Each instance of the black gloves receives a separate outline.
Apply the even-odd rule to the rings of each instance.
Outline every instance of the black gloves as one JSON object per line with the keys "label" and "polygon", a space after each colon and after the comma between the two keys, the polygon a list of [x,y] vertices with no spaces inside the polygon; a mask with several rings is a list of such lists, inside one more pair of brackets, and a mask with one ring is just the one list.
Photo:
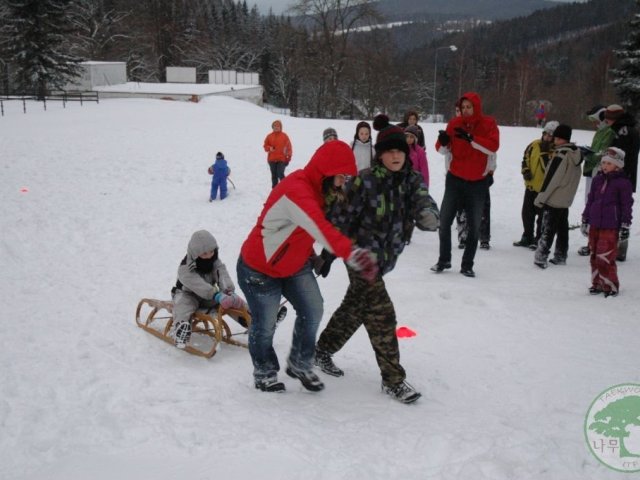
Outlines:
{"label": "black gloves", "polygon": [[522,174],[523,178],[525,181],[529,181],[533,179],[533,175],[531,171],[527,168],[526,168],[522,170]]}
{"label": "black gloves", "polygon": [[623,241],[628,239],[629,237],[629,226],[625,224],[623,224],[620,229],[619,232],[619,240]]}
{"label": "black gloves", "polygon": [[320,275],[325,279],[329,274],[332,262],[335,260],[336,256],[332,254],[327,250],[323,249],[320,255],[315,258],[314,265],[314,271],[316,275]]}
{"label": "black gloves", "polygon": [[447,133],[447,132],[443,130],[439,130],[438,140],[440,144],[440,145],[445,147],[449,145],[450,141],[450,137]]}
{"label": "black gloves", "polygon": [[461,127],[457,127],[454,129],[456,132],[456,137],[466,141],[470,143],[473,141],[473,136]]}

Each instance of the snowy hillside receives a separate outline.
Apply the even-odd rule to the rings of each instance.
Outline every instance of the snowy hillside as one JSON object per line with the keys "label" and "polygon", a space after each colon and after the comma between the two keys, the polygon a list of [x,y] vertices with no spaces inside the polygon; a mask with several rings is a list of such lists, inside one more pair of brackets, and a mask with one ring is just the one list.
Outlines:
{"label": "snowy hillside", "polygon": [[[577,230],[571,232],[568,264],[541,270],[533,265],[533,252],[511,246],[521,235],[520,211],[523,187],[519,169],[522,151],[539,133],[538,129],[503,127],[492,201],[492,250],[477,252],[474,280],[458,274],[462,251],[453,251],[454,269],[437,276],[428,270],[438,257],[438,234],[417,231],[386,282],[397,311],[399,324],[415,330],[418,336],[400,341],[402,363],[412,384],[424,394],[416,404],[406,407],[381,393],[378,369],[366,333],[361,329],[334,360],[347,374],[341,378],[322,376],[327,389],[312,395],[281,372],[288,391],[280,396],[254,390],[248,351],[224,344],[210,361],[183,353],[135,327],[135,306],[142,297],[167,298],[192,231],[206,227],[218,238],[220,253],[235,280],[236,257],[271,188],[262,143],[274,118],[280,118],[293,143],[294,159],[288,171],[302,167],[320,143],[322,130],[332,125],[343,139],[351,139],[357,122],[279,117],[252,105],[220,96],[198,104],[152,100],[104,100],[99,105],[31,106],[25,116],[18,105],[9,105],[0,122],[0,288],[5,297],[0,328],[0,479],[9,480],[177,479],[346,480],[358,479],[555,480],[618,479],[621,474],[605,467],[590,453],[582,430],[588,408],[598,393],[615,384],[640,381],[638,350],[640,227],[632,225],[628,261],[620,265],[621,295],[610,299],[588,296],[589,261],[574,252],[585,243]],[[226,154],[236,188],[224,202],[208,203],[209,176],[206,171],[218,150]],[[341,300],[348,284],[343,264],[335,262],[330,277],[319,281],[326,305],[322,328]],[[443,160],[432,148],[439,125],[425,125],[434,199],[441,203],[444,182]],[[274,343],[281,361],[285,361],[291,339],[293,314],[277,330]],[[570,213],[570,222],[579,222],[584,193],[582,184]],[[573,132],[577,144],[590,144],[592,132]],[[628,444],[640,454],[640,431],[634,430]]]}

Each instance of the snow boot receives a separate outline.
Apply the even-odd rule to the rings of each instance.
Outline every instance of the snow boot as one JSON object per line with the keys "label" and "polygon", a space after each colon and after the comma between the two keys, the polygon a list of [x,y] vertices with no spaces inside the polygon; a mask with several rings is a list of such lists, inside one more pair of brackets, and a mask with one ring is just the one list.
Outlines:
{"label": "snow boot", "polygon": [[293,378],[297,378],[307,390],[316,392],[324,389],[324,384],[314,372],[310,370],[306,371],[298,370],[290,366],[286,367],[286,374]]}
{"label": "snow boot", "polygon": [[549,260],[549,262],[555,265],[566,265],[566,257],[563,257],[556,255],[555,254],[553,258]]}
{"label": "snow boot", "polygon": [[175,330],[175,346],[179,349],[184,349],[189,341],[191,336],[191,326],[190,322],[186,321],[177,324]]}
{"label": "snow boot", "polygon": [[451,264],[450,262],[442,263],[438,262],[429,269],[434,272],[439,273],[443,272],[445,269],[449,269],[451,268]]}
{"label": "snow boot", "polygon": [[381,387],[382,391],[401,403],[408,404],[414,403],[416,401],[421,397],[421,394],[415,390],[412,386],[405,381],[395,385],[385,385],[383,381]]}
{"label": "snow boot", "polygon": [[598,295],[602,293],[603,293],[603,291],[600,287],[596,286],[591,286],[589,289],[590,296],[591,295]]}
{"label": "snow boot", "polygon": [[589,256],[590,254],[590,249],[588,245],[586,246],[584,246],[578,249],[577,253],[581,256]]}
{"label": "snow boot", "polygon": [[485,250],[489,250],[490,249],[490,245],[489,241],[481,241],[480,244],[480,248]]}
{"label": "snow boot", "polygon": [[284,392],[286,389],[284,383],[278,381],[276,376],[275,376],[255,380],[255,388],[260,390],[264,392],[276,392],[274,393]]}
{"label": "snow boot", "polygon": [[332,355],[327,352],[317,349],[316,348],[315,357],[315,365],[319,367],[321,371],[327,374],[335,377],[339,377],[344,375],[344,371],[335,365],[332,359]]}
{"label": "snow boot", "polygon": [[513,242],[513,246],[520,247],[528,247],[532,244],[532,240],[529,238],[523,235],[519,241],[515,241]]}

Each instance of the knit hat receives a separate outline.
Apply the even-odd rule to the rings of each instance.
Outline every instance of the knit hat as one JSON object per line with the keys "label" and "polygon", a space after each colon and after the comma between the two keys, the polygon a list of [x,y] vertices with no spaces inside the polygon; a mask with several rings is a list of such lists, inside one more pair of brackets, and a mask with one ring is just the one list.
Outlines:
{"label": "knit hat", "polygon": [[601,160],[602,163],[606,161],[610,162],[615,165],[620,169],[624,168],[624,164],[625,152],[619,148],[615,147],[609,147],[606,151]]}
{"label": "knit hat", "polygon": [[558,121],[552,120],[554,121],[547,121],[543,129],[543,133],[548,133],[549,135],[553,135],[556,128],[560,125]]}
{"label": "knit hat", "polygon": [[569,142],[571,141],[572,129],[569,125],[563,124],[559,124],[556,128],[553,133],[553,136],[559,138],[563,139]]}
{"label": "knit hat", "polygon": [[586,115],[589,120],[595,122],[600,122],[604,120],[605,116],[606,106],[602,105],[596,105],[586,112]]}
{"label": "knit hat", "polygon": [[328,128],[326,128],[323,132],[323,141],[325,141],[329,139],[329,138],[333,136],[336,139],[338,139],[338,135],[335,129],[330,127]]}
{"label": "knit hat", "polygon": [[374,118],[373,127],[379,132],[376,139],[376,143],[374,146],[376,153],[379,154],[389,150],[396,149],[403,151],[405,155],[409,155],[409,148],[405,138],[404,132],[402,128],[389,123],[389,119],[387,115],[383,114],[379,114]]}
{"label": "knit hat", "polygon": [[419,131],[417,127],[418,126],[412,125],[405,127],[404,132],[406,134],[412,134],[417,140],[419,133]]}
{"label": "knit hat", "polygon": [[216,159],[224,159],[224,156],[222,152],[217,152],[216,157]]}
{"label": "knit hat", "polygon": [[612,104],[607,107],[604,116],[605,119],[612,120],[614,121],[618,119],[624,114],[624,110],[623,107],[617,104]]}

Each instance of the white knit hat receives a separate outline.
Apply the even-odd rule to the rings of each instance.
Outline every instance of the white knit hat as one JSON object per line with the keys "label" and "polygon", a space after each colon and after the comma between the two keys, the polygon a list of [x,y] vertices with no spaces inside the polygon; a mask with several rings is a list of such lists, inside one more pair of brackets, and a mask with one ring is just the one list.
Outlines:
{"label": "white knit hat", "polygon": [[609,147],[606,151],[601,160],[602,163],[606,161],[610,162],[615,165],[620,169],[624,168],[624,164],[625,152],[619,148],[615,147]]}
{"label": "white knit hat", "polygon": [[543,129],[543,133],[547,133],[551,135],[554,133],[555,129],[559,126],[559,122],[554,120],[553,120],[546,123]]}

